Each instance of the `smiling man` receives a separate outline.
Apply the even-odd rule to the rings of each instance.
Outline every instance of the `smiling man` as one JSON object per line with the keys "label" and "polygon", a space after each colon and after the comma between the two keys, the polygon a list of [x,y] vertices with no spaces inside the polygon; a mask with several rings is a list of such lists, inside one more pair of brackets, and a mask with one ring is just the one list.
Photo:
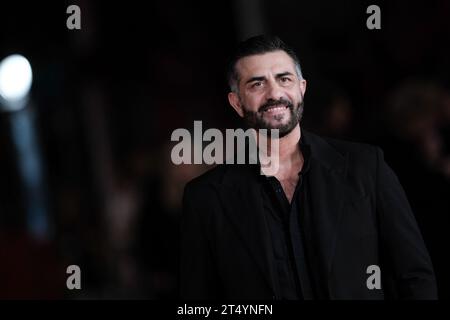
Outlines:
{"label": "smiling man", "polygon": [[235,165],[220,165],[190,182],[185,189],[183,204],[180,281],[181,297],[187,299],[425,299],[437,299],[434,273],[429,256],[405,194],[396,176],[384,161],[382,151],[373,146],[323,138],[300,128],[307,82],[303,77],[299,61],[293,50],[276,37],[257,36],[240,43],[229,67],[229,103],[251,129],[279,129],[279,170],[273,175],[265,175],[264,170],[259,164]]}

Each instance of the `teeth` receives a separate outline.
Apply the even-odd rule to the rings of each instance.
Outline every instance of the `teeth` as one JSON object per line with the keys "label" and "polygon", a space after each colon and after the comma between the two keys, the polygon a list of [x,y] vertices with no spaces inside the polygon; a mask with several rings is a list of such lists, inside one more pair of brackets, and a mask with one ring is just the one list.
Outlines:
{"label": "teeth", "polygon": [[271,108],[265,111],[267,112],[280,111],[286,109],[286,107],[284,106],[282,107],[277,107]]}

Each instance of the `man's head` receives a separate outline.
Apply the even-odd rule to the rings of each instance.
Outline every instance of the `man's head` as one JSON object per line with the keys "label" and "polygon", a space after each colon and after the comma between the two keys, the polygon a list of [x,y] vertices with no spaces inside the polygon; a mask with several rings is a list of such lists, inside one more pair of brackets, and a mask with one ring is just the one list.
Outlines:
{"label": "man's head", "polygon": [[306,81],[303,79],[299,61],[293,50],[276,37],[264,36],[257,36],[240,43],[229,65],[228,78],[231,91],[228,95],[229,102],[239,115],[244,118],[248,126],[257,129],[280,129],[279,135],[282,137],[291,132],[297,125],[301,118],[303,110],[303,98],[306,88]]}

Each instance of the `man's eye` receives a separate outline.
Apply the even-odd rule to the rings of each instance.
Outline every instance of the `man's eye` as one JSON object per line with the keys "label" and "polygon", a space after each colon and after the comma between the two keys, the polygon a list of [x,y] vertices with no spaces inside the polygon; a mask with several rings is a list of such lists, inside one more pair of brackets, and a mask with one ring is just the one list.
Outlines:
{"label": "man's eye", "polygon": [[282,79],[281,77],[281,81],[285,83],[285,82],[289,82],[290,80],[291,79],[287,77],[283,77]]}
{"label": "man's eye", "polygon": [[260,87],[262,84],[262,82],[256,82],[251,86],[254,87]]}

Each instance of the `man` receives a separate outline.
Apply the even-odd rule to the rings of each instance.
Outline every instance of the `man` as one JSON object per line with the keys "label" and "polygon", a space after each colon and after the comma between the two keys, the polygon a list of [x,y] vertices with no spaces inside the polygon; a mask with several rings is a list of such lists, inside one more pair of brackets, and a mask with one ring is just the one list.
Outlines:
{"label": "man", "polygon": [[382,152],[378,147],[323,138],[301,129],[300,121],[302,116],[306,83],[302,76],[299,60],[293,51],[277,37],[259,36],[247,40],[240,44],[230,65],[229,80],[231,91],[228,96],[229,103],[252,129],[279,129],[279,169],[273,176],[262,174],[265,170],[259,165],[220,165],[189,183],[185,188],[182,223],[180,284],[182,298],[191,299],[437,299],[437,293],[432,265],[413,214],[398,179],[384,161]]}

